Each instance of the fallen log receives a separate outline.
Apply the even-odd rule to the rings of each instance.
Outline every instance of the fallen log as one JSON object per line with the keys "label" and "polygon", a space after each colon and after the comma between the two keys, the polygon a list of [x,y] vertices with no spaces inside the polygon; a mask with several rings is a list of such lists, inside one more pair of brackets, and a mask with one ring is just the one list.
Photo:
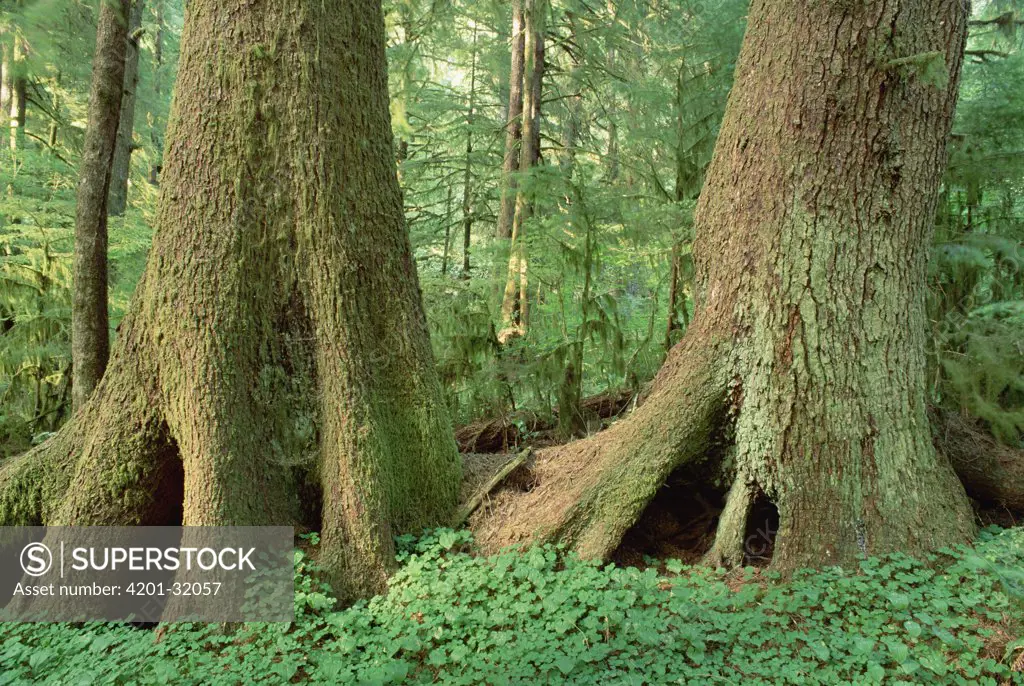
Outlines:
{"label": "fallen log", "polygon": [[1024,450],[1016,449],[999,442],[972,419],[953,412],[935,410],[931,413],[934,441],[937,450],[946,455],[963,484],[968,495],[985,506],[1001,508],[1014,513],[1024,513]]}
{"label": "fallen log", "polygon": [[[533,437],[546,436],[557,428],[558,408],[555,408],[553,418],[545,418],[533,412],[523,411],[476,421],[456,429],[455,437],[461,453],[496,453],[514,450]],[[608,390],[580,401],[580,410],[585,418],[601,421],[615,418],[633,409],[643,396],[630,389]]]}

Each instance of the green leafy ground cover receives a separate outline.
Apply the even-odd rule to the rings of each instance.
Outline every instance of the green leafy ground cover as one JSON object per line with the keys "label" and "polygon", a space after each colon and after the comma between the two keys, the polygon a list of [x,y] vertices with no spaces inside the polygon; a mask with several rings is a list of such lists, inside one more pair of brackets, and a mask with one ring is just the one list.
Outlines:
{"label": "green leafy ground cover", "polygon": [[507,684],[823,683],[828,684],[1024,684],[1024,672],[1013,670],[1024,647],[1020,638],[1024,609],[1024,529],[987,529],[974,547],[942,551],[922,562],[900,555],[866,559],[857,570],[804,571],[785,583],[773,574],[750,568],[729,573],[667,561],[640,570],[581,561],[550,546],[486,557],[473,556],[470,534],[445,530],[399,539],[401,567],[386,594],[337,612],[327,590],[315,580],[315,563],[308,553],[297,552],[296,597],[297,621],[293,624],[248,624],[227,635],[208,625],[175,625],[163,634],[119,625],[12,624],[0,626],[0,684],[204,684],[297,683],[386,684],[392,683]]}

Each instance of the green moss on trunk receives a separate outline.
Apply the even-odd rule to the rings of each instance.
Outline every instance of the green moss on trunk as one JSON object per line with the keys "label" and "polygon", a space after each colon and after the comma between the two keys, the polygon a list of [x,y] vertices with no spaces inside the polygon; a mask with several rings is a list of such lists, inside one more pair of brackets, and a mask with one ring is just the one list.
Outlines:
{"label": "green moss on trunk", "polygon": [[[347,0],[339,6],[299,0],[256,6],[242,0],[194,0],[189,3],[162,173],[158,224],[147,267],[117,341],[110,368],[92,400],[51,442],[0,471],[1,523],[134,524],[182,522],[187,525],[319,524],[323,532],[323,561],[339,595],[346,599],[382,590],[393,559],[393,534],[447,521],[455,508],[461,468],[433,361],[391,150],[383,24],[379,0]],[[62,476],[55,488],[33,485],[25,502],[15,489],[53,468]],[[320,521],[300,522],[308,508],[308,483],[322,489]]]}
{"label": "green moss on trunk", "polygon": [[[694,462],[702,451],[736,456],[726,469],[735,476],[711,558],[739,564],[755,498],[764,497],[778,508],[780,523],[772,564],[786,570],[807,565],[854,563],[863,556],[897,550],[917,552],[967,540],[974,530],[970,505],[948,462],[933,450],[925,407],[925,260],[956,96],[966,28],[966,6],[958,0],[843,3],[754,1],[730,99],[695,218],[696,311],[693,324],[670,354],[645,407],[607,432],[540,456],[536,470],[541,486],[501,507],[501,521],[482,517],[475,523],[491,548],[536,537],[563,539],[584,555],[607,556],[671,471]],[[941,51],[950,78],[940,82],[886,67],[894,58]],[[730,451],[713,450],[709,417],[723,417],[734,444]],[[725,340],[702,363],[694,350]]]}

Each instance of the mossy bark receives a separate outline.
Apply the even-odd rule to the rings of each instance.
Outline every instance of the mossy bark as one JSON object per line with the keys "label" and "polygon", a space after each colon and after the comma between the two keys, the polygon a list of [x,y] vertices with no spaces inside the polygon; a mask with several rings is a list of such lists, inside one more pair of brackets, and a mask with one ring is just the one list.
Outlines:
{"label": "mossy bark", "polygon": [[[682,341],[672,350],[646,404],[631,417],[593,438],[539,456],[539,486],[500,514],[504,521],[479,520],[487,544],[497,546],[531,536],[562,539],[586,555],[608,555],[669,473],[702,457],[730,456],[725,468],[734,478],[711,558],[731,565],[742,562],[744,533],[753,500],[763,494],[777,506],[781,520],[772,564],[783,571],[806,565],[850,564],[865,555],[897,550],[916,552],[966,540],[973,534],[973,514],[950,464],[933,449],[924,401],[925,260],[958,84],[966,26],[966,7],[958,0],[882,0],[859,3],[754,0],[735,83],[695,219],[696,314]],[[939,53],[924,67],[903,58]],[[709,418],[719,417],[718,431],[710,430]],[[714,445],[728,436],[730,449]]]}
{"label": "mossy bark", "polygon": [[[0,523],[124,524],[174,522],[174,479],[181,481],[177,515],[185,525],[308,524],[322,529],[322,560],[339,595],[346,599],[381,591],[393,561],[393,534],[449,520],[456,503],[461,469],[434,366],[391,150],[382,11],[378,0],[347,0],[328,5],[307,0],[255,4],[241,0],[195,0],[189,3],[163,167],[157,229],[146,270],[118,336],[110,368],[92,399],[52,441],[0,469]],[[322,492],[321,511],[309,513],[309,483]]]}
{"label": "mossy bark", "polygon": [[72,307],[72,402],[75,409],[80,408],[90,396],[104,374],[109,355],[109,329],[107,289],[108,274],[107,259],[107,202],[120,113],[127,44],[130,0],[120,0],[100,5],[88,109],[87,124],[77,186],[73,270]]}

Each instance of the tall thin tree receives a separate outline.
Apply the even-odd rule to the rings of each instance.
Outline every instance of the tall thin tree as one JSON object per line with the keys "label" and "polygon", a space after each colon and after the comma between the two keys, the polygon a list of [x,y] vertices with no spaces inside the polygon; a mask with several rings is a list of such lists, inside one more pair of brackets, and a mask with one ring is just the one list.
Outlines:
{"label": "tall thin tree", "polygon": [[135,147],[133,139],[136,100],[139,77],[140,42],[144,0],[133,0],[128,25],[129,30],[124,73],[123,93],[111,173],[111,180],[108,199],[108,215],[119,216],[123,214],[127,205],[131,158]]}
{"label": "tall thin tree", "polygon": [[498,338],[504,342],[514,337],[525,335],[528,324],[528,268],[525,224],[533,209],[533,191],[522,181],[538,163],[540,154],[540,113],[544,66],[545,23],[548,0],[524,0],[525,57],[521,146],[519,168],[520,181],[517,185],[510,243],[510,252],[501,308],[501,330]]}
{"label": "tall thin tree", "polygon": [[87,400],[104,374],[109,354],[107,201],[121,105],[128,37],[128,20],[131,0],[103,0],[100,5],[85,137],[77,186],[72,304],[72,404],[77,410]]}
{"label": "tall thin tree", "polygon": [[502,171],[502,179],[499,216],[496,228],[496,237],[503,239],[511,239],[516,193],[516,183],[515,174],[519,171],[522,133],[523,91],[525,56],[525,39],[523,13],[523,0],[511,0],[512,23],[511,46],[511,63],[507,109],[506,135]]}

